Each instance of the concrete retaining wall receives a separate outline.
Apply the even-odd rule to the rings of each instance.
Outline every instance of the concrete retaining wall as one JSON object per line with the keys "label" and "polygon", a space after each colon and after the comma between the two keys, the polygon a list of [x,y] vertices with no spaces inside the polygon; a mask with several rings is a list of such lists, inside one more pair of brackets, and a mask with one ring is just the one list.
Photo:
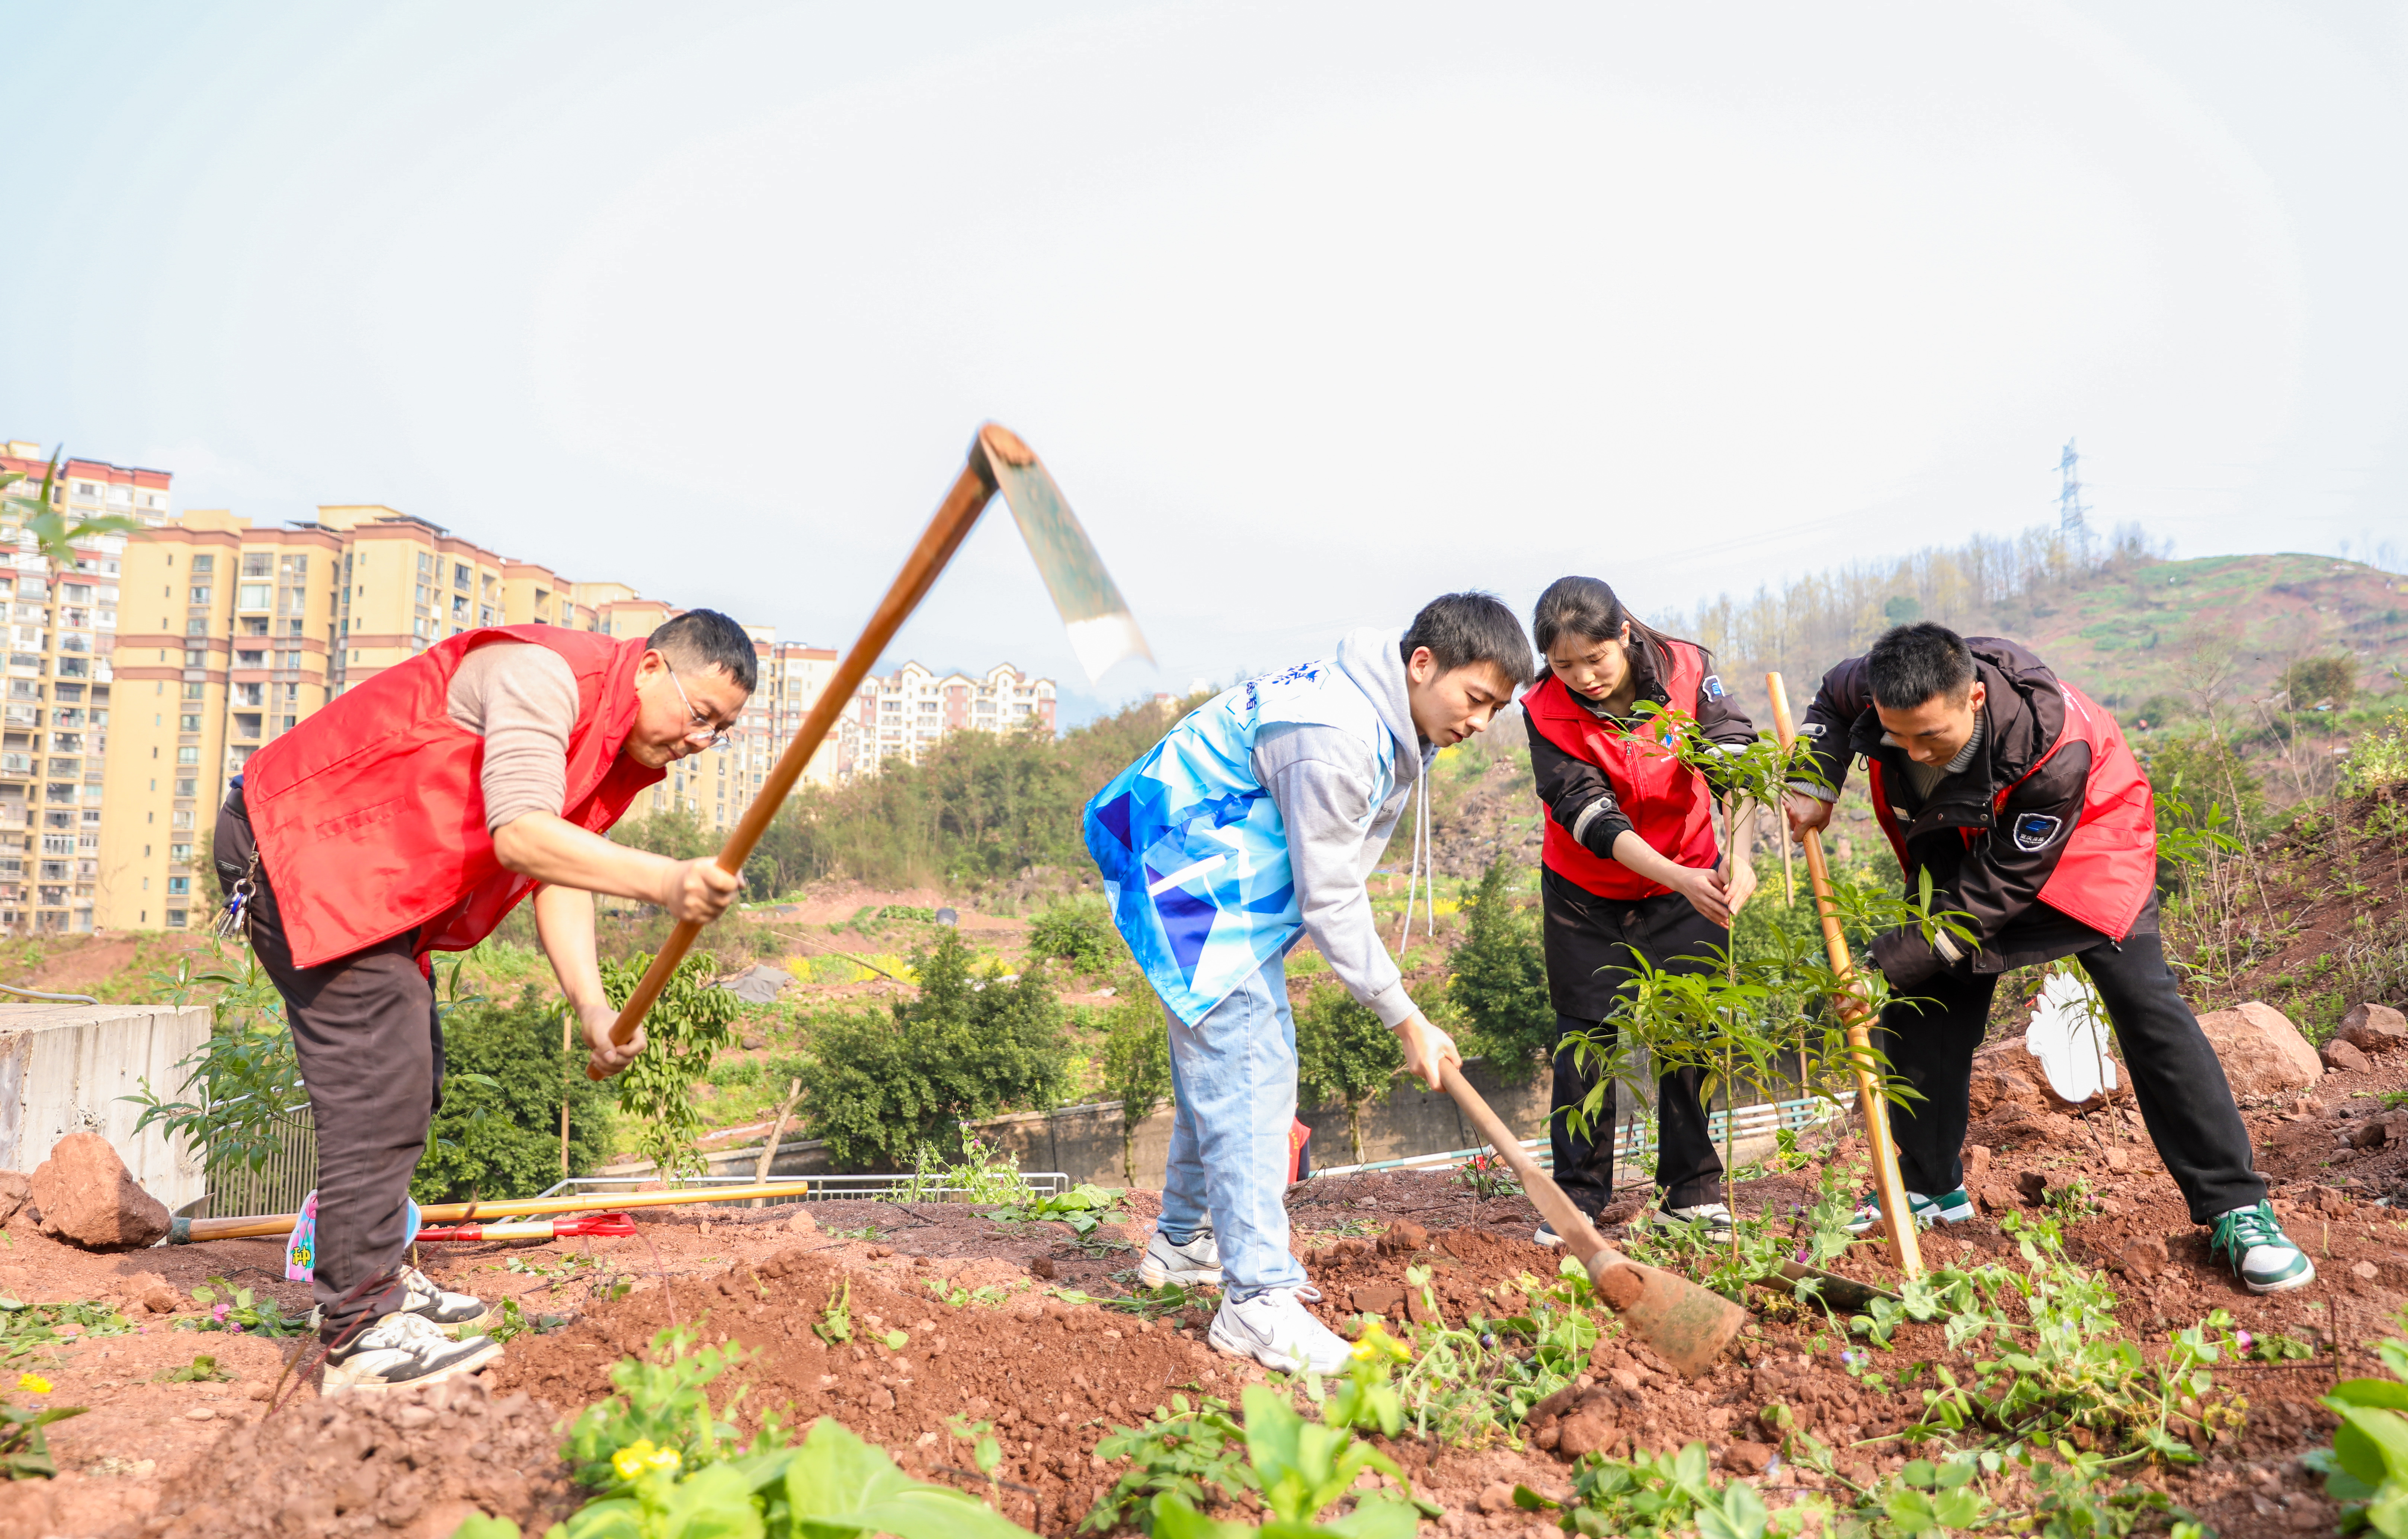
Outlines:
{"label": "concrete retaining wall", "polygon": [[173,1098],[186,1072],[178,1065],[207,1043],[211,1015],[207,1006],[22,1004],[0,1006],[0,1168],[31,1172],[62,1138],[79,1129],[97,1132],[110,1142],[141,1187],[173,1211],[200,1198],[206,1191],[206,1175],[198,1153],[175,1144],[156,1127],[136,1135],[140,1107],[122,1098],[136,1094],[146,1078],[154,1094]]}

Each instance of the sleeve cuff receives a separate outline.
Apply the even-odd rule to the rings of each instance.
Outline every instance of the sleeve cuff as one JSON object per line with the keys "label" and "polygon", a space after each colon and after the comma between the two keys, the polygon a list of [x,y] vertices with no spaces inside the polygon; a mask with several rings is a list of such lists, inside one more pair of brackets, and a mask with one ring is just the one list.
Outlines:
{"label": "sleeve cuff", "polygon": [[1399,980],[1365,1003],[1379,1016],[1383,1026],[1392,1029],[1416,1013],[1418,1008],[1409,995],[1403,981]]}
{"label": "sleeve cuff", "polygon": [[1791,782],[1788,786],[1789,790],[1813,797],[1827,802],[1836,802],[1838,793],[1831,788],[1810,782]]}

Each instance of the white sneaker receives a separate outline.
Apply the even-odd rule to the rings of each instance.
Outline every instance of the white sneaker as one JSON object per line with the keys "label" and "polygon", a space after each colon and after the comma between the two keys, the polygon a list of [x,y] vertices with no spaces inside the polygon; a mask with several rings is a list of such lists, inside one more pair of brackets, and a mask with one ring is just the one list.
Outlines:
{"label": "white sneaker", "polygon": [[488,1323],[492,1314],[485,1303],[470,1295],[444,1290],[414,1266],[402,1266],[397,1273],[406,1299],[399,1308],[384,1316],[388,1320],[402,1313],[423,1317],[450,1336],[471,1334]]}
{"label": "white sneaker", "polygon": [[326,1359],[322,1393],[351,1389],[377,1390],[439,1382],[473,1374],[502,1355],[502,1345],[481,1335],[455,1342],[422,1315],[400,1313],[386,1316]]}
{"label": "white sneaker", "polygon": [[1265,1366],[1285,1373],[1312,1372],[1326,1375],[1340,1372],[1350,1360],[1352,1347],[1305,1309],[1305,1302],[1321,1300],[1319,1291],[1308,1285],[1299,1287],[1268,1289],[1241,1302],[1224,1300],[1207,1334],[1211,1346],[1232,1355],[1249,1357]]}
{"label": "white sneaker", "polygon": [[1211,1230],[1198,1230],[1185,1245],[1172,1245],[1159,1230],[1154,1234],[1138,1269],[1138,1279],[1144,1287],[1159,1289],[1168,1284],[1189,1287],[1204,1286],[1218,1287],[1222,1282],[1221,1262]]}

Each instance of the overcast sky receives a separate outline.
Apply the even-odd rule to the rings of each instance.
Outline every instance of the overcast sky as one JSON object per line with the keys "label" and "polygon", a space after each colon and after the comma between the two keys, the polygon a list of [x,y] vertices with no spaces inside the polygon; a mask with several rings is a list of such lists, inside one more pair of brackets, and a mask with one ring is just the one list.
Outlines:
{"label": "overcast sky", "polygon": [[986,417],[1014,427],[1043,454],[1134,605],[1161,665],[1124,664],[1089,690],[999,507],[890,654],[950,667],[1010,660],[1062,678],[1068,710],[1312,655],[1350,624],[1398,623],[1435,591],[1478,584],[1522,607],[1564,570],[1601,575],[1655,613],[1832,563],[2053,520],[2058,447],[2078,435],[2097,520],[2139,522],[2186,554],[2408,543],[2407,7],[2394,4],[1040,5],[10,5],[5,162],[16,217],[0,257],[0,434],[175,471],[178,502],[278,523],[326,502],[386,502],[508,554],[842,646],[860,626]]}

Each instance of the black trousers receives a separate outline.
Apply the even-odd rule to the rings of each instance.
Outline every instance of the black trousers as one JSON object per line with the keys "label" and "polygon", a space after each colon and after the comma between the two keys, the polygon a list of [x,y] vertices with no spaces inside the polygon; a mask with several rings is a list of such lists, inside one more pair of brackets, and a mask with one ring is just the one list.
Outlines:
{"label": "black trousers", "polygon": [[[1623,964],[1603,966],[1595,979],[1619,1000],[1636,988],[1636,977],[1627,959],[1635,952],[1658,970],[1682,974],[1713,972],[1719,965],[1707,948],[1727,942],[1727,932],[1698,913],[1685,899],[1673,895],[1627,903],[1591,898],[1580,917],[1584,927],[1598,932],[1583,941],[1602,940]],[[1550,1131],[1555,1180],[1577,1206],[1594,1215],[1611,1202],[1613,1189],[1612,1136],[1619,1087],[1609,1078],[1592,1139],[1574,1134],[1568,1115],[1596,1085],[1597,1073],[1579,1071],[1565,1045],[1566,1036],[1596,1030],[1602,1022],[1559,1014],[1554,1056]],[[1663,1074],[1658,1081],[1656,1184],[1666,1206],[1685,1207],[1719,1201],[1723,1165],[1710,1134],[1699,1093],[1703,1072],[1691,1068]],[[1609,1058],[1617,1037],[1610,1032],[1600,1041]],[[1554,964],[1566,948],[1559,948],[1549,956]]]}
{"label": "black trousers", "polygon": [[[372,1319],[399,1306],[399,1288],[393,1285],[345,1303],[345,1295],[406,1259],[408,1188],[440,1100],[444,1057],[434,988],[415,957],[415,930],[311,969],[295,968],[267,871],[260,870],[249,909],[249,934],[253,952],[283,998],[315,1126],[319,1166],[314,1297],[322,1312],[322,1337],[331,1340],[365,1314]],[[213,858],[229,891],[251,865],[255,846],[238,787],[224,805],[215,829]]]}
{"label": "black trousers", "polygon": [[[2181,997],[2155,932],[2074,954],[2096,987],[2111,1019],[2144,1125],[2197,1224],[2261,1201],[2267,1188],[2254,1170],[2252,1145],[2216,1055]],[[1998,975],[1948,972],[1914,987],[1920,1001],[1896,1001],[1885,1010],[1873,1040],[1896,1072],[1927,1099],[1890,1111],[1905,1187],[1928,1196],[1951,1192],[1963,1183],[1961,1152],[1969,1119],[1968,1097],[1972,1056],[1983,1041]]]}

